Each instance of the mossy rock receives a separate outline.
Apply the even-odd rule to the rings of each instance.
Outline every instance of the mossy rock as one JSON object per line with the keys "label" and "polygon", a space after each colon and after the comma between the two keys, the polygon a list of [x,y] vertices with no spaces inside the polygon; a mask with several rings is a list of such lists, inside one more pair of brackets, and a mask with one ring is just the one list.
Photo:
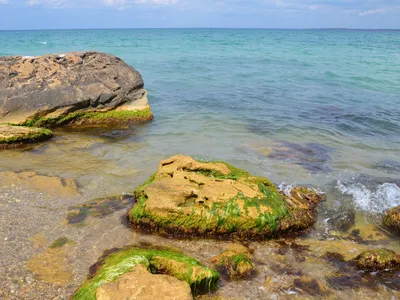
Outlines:
{"label": "mossy rock", "polygon": [[123,275],[132,272],[137,265],[142,265],[149,271],[154,274],[162,274],[171,276],[188,283],[193,293],[195,294],[205,290],[209,291],[217,287],[219,279],[219,273],[203,265],[198,261],[181,253],[169,250],[134,248],[130,248],[117,251],[104,257],[101,261],[91,268],[94,273],[88,279],[77,291],[71,299],[78,300],[87,300],[96,299],[96,293],[98,288],[102,286],[115,281]]}
{"label": "mossy rock", "polygon": [[400,234],[400,206],[398,206],[394,208],[387,211],[384,216],[383,219],[383,224],[388,228]]}
{"label": "mossy rock", "polygon": [[375,271],[389,269],[393,270],[400,268],[400,256],[395,253],[394,251],[386,249],[376,249],[374,250],[364,251],[355,258],[354,261],[359,269],[367,271]]}
{"label": "mossy rock", "polygon": [[129,218],[132,225],[145,231],[173,236],[228,237],[251,240],[256,239],[274,238],[283,234],[292,234],[308,230],[316,221],[316,206],[323,198],[315,190],[304,187],[294,188],[288,196],[281,192],[266,178],[253,176],[245,171],[223,162],[199,162],[188,156],[178,155],[161,162],[157,172],[150,177],[146,182],[135,190],[136,204],[129,213]]}
{"label": "mossy rock", "polygon": [[252,261],[252,255],[249,250],[249,249],[241,245],[235,244],[231,244],[228,248],[217,256],[211,259],[211,262],[220,267],[224,268],[224,269],[230,277],[231,279],[235,280],[247,277],[252,273],[255,267]]}
{"label": "mossy rock", "polygon": [[153,119],[153,115],[150,108],[139,110],[120,110],[98,111],[89,111],[85,110],[81,111],[75,111],[71,113],[65,113],[52,117],[47,115],[43,116],[37,114],[32,118],[23,123],[24,126],[47,127],[56,127],[68,125],[80,126],[83,125],[110,125],[114,124],[118,125],[136,123],[142,123]]}
{"label": "mossy rock", "polygon": [[47,140],[52,137],[52,133],[50,130],[41,128],[35,128],[20,126],[15,126],[7,124],[0,124],[0,149],[5,149],[18,147],[28,143],[33,143]]}

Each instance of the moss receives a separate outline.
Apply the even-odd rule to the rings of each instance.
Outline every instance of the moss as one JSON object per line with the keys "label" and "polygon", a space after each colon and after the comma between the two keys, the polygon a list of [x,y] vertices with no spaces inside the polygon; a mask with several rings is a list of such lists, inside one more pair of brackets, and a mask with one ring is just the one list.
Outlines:
{"label": "moss", "polygon": [[69,242],[69,239],[66,237],[61,237],[57,239],[48,247],[51,248],[58,248],[62,247]]}
{"label": "moss", "polygon": [[17,134],[19,133],[13,134],[9,134],[9,136],[5,137],[0,137],[0,148],[2,144],[4,146],[23,143],[32,143],[46,140],[51,138],[53,135],[51,131],[47,129],[41,128],[29,128],[26,133],[22,134]]}
{"label": "moss", "polygon": [[399,206],[392,209],[388,210],[385,214],[383,218],[383,225],[399,234],[400,232],[400,206]]}
{"label": "moss", "polygon": [[[130,221],[133,226],[149,232],[156,232],[163,235],[176,236],[192,236],[232,237],[243,239],[261,239],[275,237],[280,234],[306,230],[315,222],[314,208],[307,209],[310,190],[306,188],[298,188],[296,197],[306,197],[297,201],[290,201],[266,178],[253,176],[247,172],[224,162],[203,162],[199,168],[185,167],[181,170],[220,180],[233,180],[249,186],[253,189],[257,187],[262,197],[258,196],[253,198],[246,197],[243,193],[239,192],[233,198],[219,202],[214,200],[208,204],[206,199],[202,201],[197,201],[197,195],[189,196],[179,209],[163,213],[154,212],[146,207],[147,197],[146,190],[156,179],[158,172],[154,173],[146,182],[135,190],[136,204],[128,214]],[[224,164],[231,171],[225,175],[214,167],[207,168],[208,163],[212,164],[219,163]],[[298,206],[299,201],[305,205]],[[203,187],[199,185],[200,190]]]}
{"label": "moss", "polygon": [[369,270],[376,271],[374,270],[394,269],[398,269],[400,266],[400,258],[394,251],[386,249],[377,249],[375,250],[365,251],[358,255],[354,260],[357,265],[357,267],[363,270]]}
{"label": "moss", "polygon": [[153,118],[153,115],[150,108],[143,110],[132,110],[120,111],[112,110],[103,112],[95,111],[78,111],[74,112],[54,118],[43,117],[38,114],[31,119],[22,124],[23,126],[36,127],[54,127],[71,124],[76,124],[80,125],[87,124],[106,124],[130,122],[140,122],[149,120]]}
{"label": "moss", "polygon": [[204,266],[196,260],[181,253],[169,250],[160,250],[133,248],[129,248],[112,254],[106,257],[93,277],[89,278],[78,290],[74,295],[73,299],[78,300],[82,299],[87,300],[96,299],[96,291],[98,287],[104,284],[115,281],[120,276],[131,271],[133,267],[139,264],[144,265],[147,269],[153,273],[162,274],[166,274],[175,277],[180,280],[186,281],[191,287],[194,293],[205,287],[209,291],[217,286],[219,279],[219,274],[215,271]]}
{"label": "moss", "polygon": [[232,245],[227,250],[223,252],[219,255],[211,259],[212,264],[213,262],[217,267],[222,267],[231,278],[232,279],[238,279],[243,278],[251,274],[254,269],[254,265],[251,259],[251,255],[246,248],[242,246],[240,247]]}
{"label": "moss", "polygon": [[[256,230],[261,234],[270,235],[278,229],[280,220],[290,217],[289,211],[285,204],[283,197],[276,189],[274,190],[260,183],[260,191],[266,196],[262,198],[249,198],[244,196],[240,193],[234,198],[226,202],[216,202],[208,209],[204,209],[204,213],[200,215],[193,213],[189,216],[185,213],[179,214],[171,214],[166,217],[154,215],[147,211],[145,204],[147,199],[143,193],[143,190],[154,181],[155,174],[144,184],[135,191],[137,202],[129,214],[130,220],[134,222],[138,222],[138,220],[149,220],[157,226],[159,230],[169,227],[179,227],[190,234],[196,232],[199,234],[206,234],[212,232],[218,232],[225,236],[236,232],[252,230]],[[256,221],[248,217],[248,208],[255,207],[260,211],[262,206],[272,208],[271,212],[260,213]],[[243,205],[244,209],[239,208]]]}

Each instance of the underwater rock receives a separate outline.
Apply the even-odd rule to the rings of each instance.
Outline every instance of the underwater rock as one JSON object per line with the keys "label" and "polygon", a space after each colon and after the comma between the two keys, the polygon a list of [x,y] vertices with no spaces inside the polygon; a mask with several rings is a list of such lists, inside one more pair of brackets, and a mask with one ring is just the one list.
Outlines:
{"label": "underwater rock", "polygon": [[221,253],[217,256],[212,258],[211,262],[216,265],[223,268],[232,279],[240,279],[246,277],[252,273],[254,269],[254,265],[252,261],[252,255],[249,250],[249,249],[239,244],[230,244],[226,250]]}
{"label": "underwater rock", "polygon": [[400,256],[395,253],[394,251],[386,249],[377,249],[373,250],[365,251],[358,255],[354,260],[358,268],[363,270],[370,271],[375,271],[389,269],[398,269],[400,266]]}
{"label": "underwater rock", "polygon": [[284,234],[292,234],[307,230],[316,222],[316,207],[323,197],[313,190],[305,187],[299,187],[293,188],[288,196],[281,192],[266,178],[253,176],[243,170],[222,162],[199,162],[188,156],[178,155],[161,162],[157,172],[150,177],[146,182],[135,190],[135,194],[137,202],[128,215],[132,226],[146,231],[173,236],[226,237],[232,237],[244,240],[272,238]]}
{"label": "underwater rock", "polygon": [[377,163],[376,166],[377,169],[382,170],[386,172],[399,172],[400,170],[400,162],[398,161],[393,160],[389,159],[387,159]]}
{"label": "underwater rock", "polygon": [[[124,286],[128,279],[133,283],[139,284],[145,289],[149,289],[153,292],[156,292],[144,282],[142,277],[144,270],[134,268],[140,265],[150,273],[167,275],[186,283],[194,294],[204,291],[209,291],[217,287],[219,279],[219,273],[203,265],[198,261],[181,253],[170,250],[154,249],[129,248],[120,250],[113,250],[111,254],[106,254],[98,263],[91,267],[92,275],[81,286],[73,296],[72,299],[76,300],[80,299],[84,300],[99,299],[98,296],[105,296],[101,299],[117,299],[115,298],[105,298],[106,294],[119,289],[125,293],[130,292],[135,293],[139,292]],[[185,296],[183,285],[173,285],[179,287],[178,292]],[[166,281],[171,280],[164,277],[164,282],[161,284],[165,287]],[[153,277],[151,279],[157,281],[160,285],[160,279]],[[108,284],[117,282],[117,286]],[[121,277],[128,273],[128,277]],[[126,299],[137,299],[135,298],[123,298]],[[145,274],[148,278],[151,275]],[[175,291],[171,288],[171,292]]]}
{"label": "underwater rock", "polygon": [[59,285],[68,285],[73,279],[74,275],[71,266],[68,262],[68,256],[72,251],[74,247],[73,242],[64,237],[61,237],[53,242],[50,246],[41,253],[29,259],[26,264],[26,268],[34,274],[36,278],[42,281]]}
{"label": "underwater rock", "polygon": [[331,172],[331,169],[328,164],[331,159],[330,154],[334,149],[321,144],[315,143],[300,144],[283,141],[273,141],[264,145],[253,146],[254,150],[261,155],[271,159],[289,162],[295,164],[300,165],[307,170],[313,173]]}
{"label": "underwater rock", "polygon": [[69,178],[64,178],[52,176],[41,175],[33,171],[16,172],[8,171],[2,171],[0,174],[0,182],[2,186],[11,185],[19,185],[23,187],[52,195],[67,197],[68,196],[75,196],[79,194],[77,183],[73,179]]}
{"label": "underwater rock", "polygon": [[113,282],[101,286],[97,289],[96,296],[96,300],[130,299],[128,300],[152,300],[156,299],[163,300],[192,300],[193,298],[191,294],[190,286],[185,282],[167,275],[156,275],[152,274],[142,265],[137,265],[132,271],[123,275]]}
{"label": "underwater rock", "polygon": [[398,206],[394,208],[387,211],[386,212],[383,218],[383,222],[384,226],[385,226],[394,231],[395,231],[400,234],[400,206]]}
{"label": "underwater rock", "polygon": [[69,208],[67,218],[68,224],[75,224],[83,222],[88,216],[96,217],[97,218],[101,218],[111,214],[116,211],[121,210],[127,208],[130,204],[134,203],[134,197],[131,195],[120,195],[122,196],[111,197],[93,200],[85,203],[79,206],[74,206]]}
{"label": "underwater rock", "polygon": [[20,56],[0,57],[0,123],[9,123],[28,126],[43,127],[51,127],[70,124],[80,125],[85,124],[100,124],[138,122],[146,121],[153,118],[147,99],[147,95],[141,75],[119,58],[108,54],[95,52],[73,52],[62,54],[54,54],[35,57],[24,57]]}
{"label": "underwater rock", "polygon": [[33,143],[48,140],[53,136],[51,131],[47,129],[30,127],[18,126],[14,126],[6,124],[0,124],[0,150],[3,149],[16,148],[28,143]]}
{"label": "underwater rock", "polygon": [[302,276],[293,280],[293,285],[296,289],[300,289],[304,292],[311,296],[317,297],[326,296],[332,293],[329,288],[329,287],[326,283],[321,280],[317,279],[307,276]]}

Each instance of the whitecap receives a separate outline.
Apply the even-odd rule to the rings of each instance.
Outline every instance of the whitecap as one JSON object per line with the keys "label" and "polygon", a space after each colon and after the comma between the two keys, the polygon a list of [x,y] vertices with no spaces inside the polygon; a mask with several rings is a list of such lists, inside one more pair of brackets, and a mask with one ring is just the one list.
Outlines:
{"label": "whitecap", "polygon": [[294,187],[295,187],[296,183],[291,184],[287,184],[284,182],[282,182],[282,183],[278,185],[278,189],[283,192],[286,196],[290,197],[291,196],[291,192]]}
{"label": "whitecap", "polygon": [[355,183],[349,184],[343,183],[338,180],[336,188],[342,193],[346,195],[352,196],[353,201],[356,208],[368,212],[381,213],[387,210],[400,205],[400,187],[393,183],[384,183],[376,186],[374,190],[369,189],[361,183]]}
{"label": "whitecap", "polygon": [[47,45],[47,41],[41,41],[43,42],[39,42],[39,44],[46,45]]}

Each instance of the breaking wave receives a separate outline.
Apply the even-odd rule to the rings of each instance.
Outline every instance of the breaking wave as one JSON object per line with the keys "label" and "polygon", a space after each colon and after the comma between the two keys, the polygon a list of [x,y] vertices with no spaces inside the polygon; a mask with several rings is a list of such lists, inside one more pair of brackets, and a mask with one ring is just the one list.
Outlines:
{"label": "breaking wave", "polygon": [[399,186],[394,183],[385,183],[377,185],[375,189],[370,189],[360,183],[352,183],[350,184],[344,183],[338,180],[336,188],[343,194],[347,195],[352,196],[353,201],[356,208],[364,211],[377,213],[381,213],[396,206],[400,205],[400,190]]}

